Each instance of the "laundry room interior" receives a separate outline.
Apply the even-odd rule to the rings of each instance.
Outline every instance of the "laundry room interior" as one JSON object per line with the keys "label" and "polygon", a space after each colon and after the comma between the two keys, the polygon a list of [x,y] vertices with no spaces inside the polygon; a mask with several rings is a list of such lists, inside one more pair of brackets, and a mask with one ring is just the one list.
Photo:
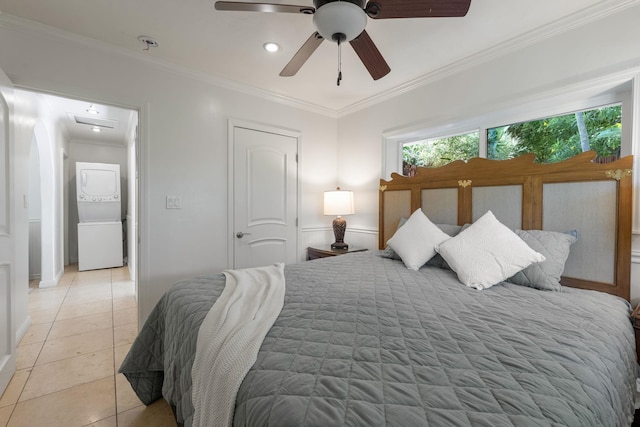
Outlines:
{"label": "laundry room interior", "polygon": [[136,278],[136,187],[136,147],[138,116],[137,110],[72,99],[46,94],[21,91],[25,95],[37,100],[41,132],[35,132],[30,152],[28,208],[29,214],[29,281],[39,280],[39,287],[48,287],[57,277],[49,277],[47,263],[64,256],[64,265],[78,264],[79,271],[128,266],[132,281]]}

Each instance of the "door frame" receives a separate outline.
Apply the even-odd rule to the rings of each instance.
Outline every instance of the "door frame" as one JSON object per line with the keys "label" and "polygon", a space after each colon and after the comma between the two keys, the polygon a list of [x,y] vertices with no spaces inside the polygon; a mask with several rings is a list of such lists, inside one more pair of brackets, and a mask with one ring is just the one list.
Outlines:
{"label": "door frame", "polygon": [[[7,241],[6,255],[9,259],[0,258],[0,274],[5,274],[6,286],[4,295],[0,295],[0,300],[5,300],[0,319],[7,321],[0,323],[0,327],[5,329],[0,335],[4,335],[6,350],[0,347],[0,395],[5,391],[16,370],[17,360],[17,328],[15,316],[16,290],[16,275],[15,268],[16,248],[15,241],[16,237],[15,204],[15,169],[14,165],[15,155],[15,102],[14,94],[15,87],[9,78],[0,68],[0,103],[2,107],[0,111],[4,125],[0,130],[4,139],[4,146],[0,144],[0,150],[4,151],[1,157],[4,163],[0,172],[4,174],[4,186],[2,190],[5,194],[4,206],[0,209],[4,209],[5,223],[0,225],[0,238]],[[0,249],[0,253],[5,253],[4,249]]]}
{"label": "door frame", "polygon": [[229,118],[227,135],[228,141],[228,154],[227,203],[228,207],[227,222],[227,268],[234,268],[234,255],[235,251],[234,246],[234,221],[235,217],[234,200],[234,164],[235,128],[241,128],[295,138],[296,142],[297,161],[296,162],[296,216],[297,220],[295,249],[296,257],[299,257],[299,244],[301,240],[301,228],[299,225],[299,220],[301,205],[300,165],[301,155],[301,132],[296,130],[279,127],[262,123],[233,118]]}

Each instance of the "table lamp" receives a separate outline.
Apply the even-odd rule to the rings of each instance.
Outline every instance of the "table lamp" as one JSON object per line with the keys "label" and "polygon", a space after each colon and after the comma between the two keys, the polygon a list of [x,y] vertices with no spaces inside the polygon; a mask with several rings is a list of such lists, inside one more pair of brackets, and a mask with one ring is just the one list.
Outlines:
{"label": "table lamp", "polygon": [[354,214],[354,207],[353,192],[342,190],[338,187],[337,190],[324,192],[324,215],[335,215],[336,217],[333,221],[333,229],[335,241],[331,246],[332,249],[348,250],[348,245],[344,241],[344,236],[346,229],[346,220],[341,216],[346,215]]}

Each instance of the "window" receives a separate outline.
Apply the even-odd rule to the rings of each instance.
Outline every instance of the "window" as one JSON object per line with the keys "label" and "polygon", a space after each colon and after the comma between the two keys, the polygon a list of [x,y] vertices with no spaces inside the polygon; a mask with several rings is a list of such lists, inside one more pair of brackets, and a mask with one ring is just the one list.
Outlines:
{"label": "window", "polygon": [[[440,136],[465,134],[471,130],[478,129],[479,141],[473,155],[437,155],[438,163],[424,161],[424,166],[439,166],[457,158],[482,157],[492,159],[507,159],[531,152],[535,153],[538,162],[552,162],[566,159],[582,152],[583,147],[576,112],[583,116],[589,148],[597,153],[596,162],[606,163],[631,154],[640,150],[637,113],[640,108],[640,75],[637,70],[616,77],[608,76],[525,96],[517,99],[490,102],[482,105],[468,106],[458,113],[452,112],[442,117],[427,117],[424,123],[412,124],[402,129],[393,129],[383,133],[382,178],[389,179],[393,173],[403,173],[408,159],[409,167],[420,164],[415,153],[419,150],[412,145],[448,139]],[[640,197],[636,197],[634,203],[633,233],[640,235]],[[565,134],[562,126],[555,126],[565,120],[572,124],[565,127],[572,131]],[[634,174],[634,188],[640,188],[640,174]]]}
{"label": "window", "polygon": [[479,131],[445,137],[422,140],[409,143],[402,144],[403,170],[403,174],[409,176],[414,176],[416,166],[429,167],[439,167],[456,160],[467,160],[471,158],[479,156]]}
{"label": "window", "polygon": [[596,161],[602,163],[610,162],[620,157],[622,122],[622,112],[621,105],[612,105],[563,115],[487,129],[487,155],[489,159],[502,160],[517,157],[526,153],[536,153],[536,163],[552,163],[567,159],[585,151],[594,150],[597,154]]}

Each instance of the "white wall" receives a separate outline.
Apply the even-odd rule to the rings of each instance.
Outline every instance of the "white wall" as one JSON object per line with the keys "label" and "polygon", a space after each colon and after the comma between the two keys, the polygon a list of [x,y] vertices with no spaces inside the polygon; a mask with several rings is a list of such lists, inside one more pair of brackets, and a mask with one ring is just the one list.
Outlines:
{"label": "white wall", "polygon": [[128,159],[127,149],[125,146],[102,143],[98,140],[81,140],[73,139],[68,145],[69,173],[69,179],[66,185],[69,196],[69,258],[71,263],[78,263],[78,255],[77,226],[79,219],[77,205],[76,176],[76,162],[82,162],[103,163],[116,164],[120,165],[121,203],[121,220],[127,217],[129,184]]}
{"label": "white wall", "polygon": [[[31,131],[38,147],[40,158],[40,182],[42,215],[41,220],[42,248],[40,287],[50,287],[55,286],[64,273],[64,229],[63,160],[67,143],[67,137],[61,128],[53,117],[53,113],[39,95],[22,91],[16,91],[17,99],[22,100],[27,99],[36,105],[37,110],[32,119],[35,123]],[[22,177],[19,171],[17,181],[19,181]]]}
{"label": "white wall", "polygon": [[35,138],[32,140],[29,155],[29,170],[28,197],[27,201],[28,205],[29,235],[29,280],[39,280],[41,276],[41,241],[42,237],[41,230],[41,219],[42,213],[40,184],[40,164],[37,144]]}
{"label": "white wall", "polygon": [[18,339],[25,332],[30,323],[27,307],[27,299],[29,275],[29,210],[24,201],[29,199],[30,152],[34,141],[39,145],[39,159],[41,167],[49,171],[47,180],[40,173],[41,209],[41,234],[46,237],[42,247],[41,282],[45,286],[57,283],[63,272],[63,250],[62,195],[55,188],[62,188],[62,176],[60,167],[55,165],[61,164],[66,138],[54,121],[47,106],[34,94],[16,90],[15,95],[14,127],[15,143],[15,215],[15,268],[16,322]]}
{"label": "white wall", "polygon": [[41,199],[40,176],[40,160],[37,145],[35,139],[32,139],[30,150],[29,160],[28,207],[28,219],[40,221],[41,217]]}
{"label": "white wall", "polygon": [[[337,125],[335,119],[327,115],[208,83],[202,78],[185,74],[84,42],[75,43],[71,38],[33,28],[26,29],[4,22],[0,27],[0,66],[16,85],[44,90],[107,103],[141,108],[141,124],[140,215],[139,230],[141,241],[139,280],[139,296],[140,318],[144,320],[165,290],[175,281],[198,274],[220,271],[227,268],[227,190],[227,120],[232,117],[300,131],[303,137],[300,156],[301,208],[299,224],[302,229],[328,225],[320,210],[322,191],[335,186]],[[168,194],[182,196],[182,210],[165,210],[165,198]],[[304,247],[299,247],[300,259],[304,258]]]}
{"label": "white wall", "polygon": [[[16,330],[16,343],[20,342],[31,323],[28,311],[29,253],[29,237],[28,208],[24,207],[23,197],[29,194],[29,179],[14,180],[14,197],[15,255],[14,259],[15,275],[15,281],[13,291],[15,306],[13,307]],[[37,105],[26,100],[14,103],[14,117],[15,161],[14,170],[16,174],[29,170],[29,156],[33,135],[34,120],[31,118],[37,115]]]}
{"label": "white wall", "polygon": [[[364,230],[377,230],[378,212],[378,190],[382,160],[382,135],[404,128],[432,128],[501,110],[544,98],[545,93],[556,94],[563,88],[606,76],[613,76],[623,71],[631,75],[640,71],[640,51],[637,44],[640,39],[640,5],[621,13],[505,54],[505,55],[445,76],[424,86],[377,104],[343,116],[338,121],[338,175],[342,186],[356,190],[356,216],[349,222]],[[640,296],[640,278],[635,269],[632,278],[632,298]]]}

